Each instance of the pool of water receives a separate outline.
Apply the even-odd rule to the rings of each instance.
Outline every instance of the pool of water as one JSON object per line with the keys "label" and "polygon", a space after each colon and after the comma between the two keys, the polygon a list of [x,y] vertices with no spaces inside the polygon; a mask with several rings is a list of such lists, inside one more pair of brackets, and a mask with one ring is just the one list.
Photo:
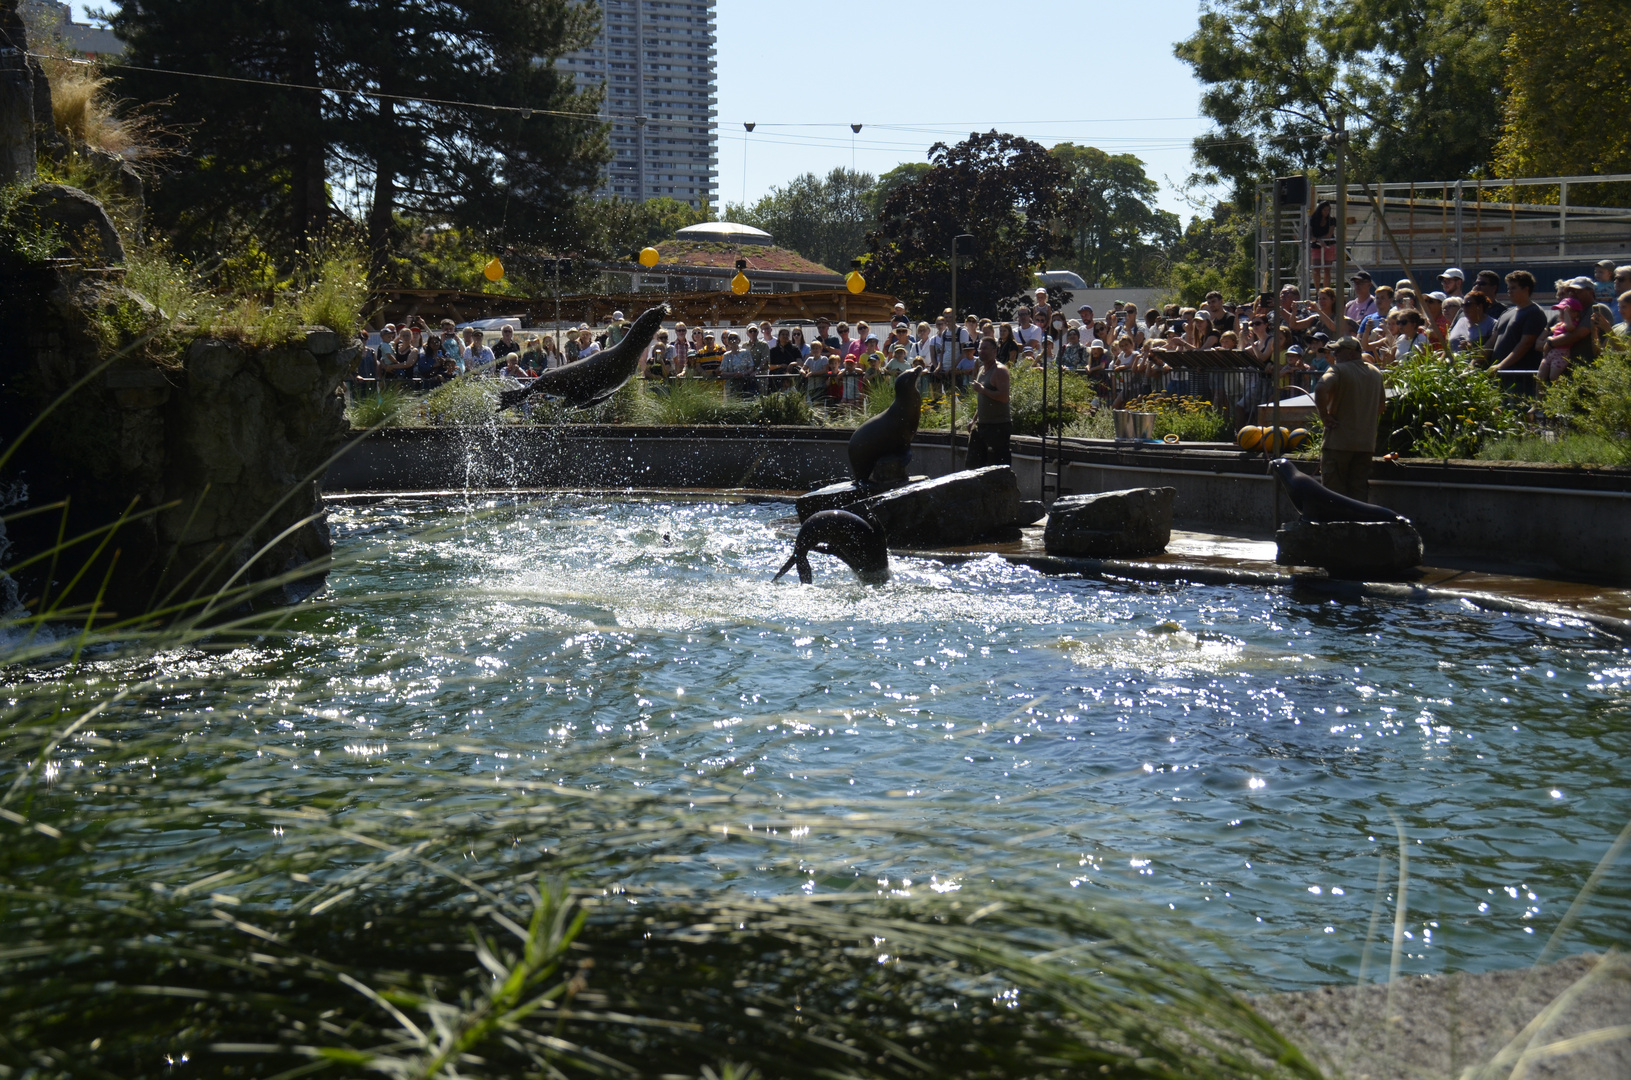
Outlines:
{"label": "pool of water", "polygon": [[[301,614],[295,638],[234,662],[308,692],[267,698],[259,735],[298,752],[285,767],[363,776],[411,743],[418,768],[462,775],[740,796],[743,807],[797,806],[799,876],[748,872],[733,888],[947,890],[968,874],[1004,875],[1015,887],[1110,899],[1218,934],[1260,985],[1287,987],[1354,978],[1373,924],[1380,937],[1369,970],[1386,975],[1402,829],[1410,874],[1402,963],[1406,973],[1510,967],[1530,962],[1631,813],[1624,763],[1631,754],[1631,654],[1623,641],[1569,620],[1492,614],[1468,606],[1337,601],[1243,587],[1120,585],[1042,575],[992,557],[954,565],[897,558],[889,585],[861,586],[838,562],[817,555],[815,585],[769,581],[790,549],[789,505],[564,497],[528,502],[402,502],[343,508],[332,514],[344,568],[332,578],[328,608]],[[1575,950],[1617,942],[1631,914],[1631,875],[1610,871],[1564,945]],[[866,833],[823,828],[870,814]]]}

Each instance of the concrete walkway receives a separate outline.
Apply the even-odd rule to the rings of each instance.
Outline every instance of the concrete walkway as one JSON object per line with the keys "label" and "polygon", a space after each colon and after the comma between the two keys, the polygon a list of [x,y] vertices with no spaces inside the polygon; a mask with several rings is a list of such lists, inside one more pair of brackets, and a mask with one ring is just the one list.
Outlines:
{"label": "concrete walkway", "polygon": [[1257,1010],[1334,1080],[1517,1080],[1624,1080],[1631,1077],[1631,967],[1622,956],[1583,955],[1535,969],[1402,979],[1391,986],[1337,987],[1252,999]]}

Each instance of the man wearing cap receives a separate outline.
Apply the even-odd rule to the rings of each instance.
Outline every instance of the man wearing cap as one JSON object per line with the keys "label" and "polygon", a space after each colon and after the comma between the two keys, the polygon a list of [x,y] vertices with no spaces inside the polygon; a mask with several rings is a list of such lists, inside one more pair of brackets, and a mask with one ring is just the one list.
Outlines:
{"label": "man wearing cap", "polygon": [[1439,276],[1440,289],[1447,298],[1465,298],[1465,274],[1460,268],[1452,267],[1447,269]]}
{"label": "man wearing cap", "polygon": [[1475,283],[1472,291],[1483,295],[1486,300],[1486,312],[1490,317],[1498,320],[1507,311],[1507,305],[1498,301],[1497,297],[1500,291],[1502,282],[1501,276],[1491,270],[1482,270],[1477,273]]}
{"label": "man wearing cap", "polygon": [[906,305],[902,302],[898,302],[894,305],[891,320],[892,326],[910,326],[910,322],[906,311]]}
{"label": "man wearing cap", "polygon": [[768,370],[769,362],[770,346],[761,338],[759,325],[749,324],[746,329],[748,337],[747,342],[743,348],[751,356],[753,363],[753,367],[756,372],[763,373]]}
{"label": "man wearing cap", "polygon": [[1321,483],[1330,490],[1364,502],[1369,502],[1369,483],[1379,421],[1384,405],[1383,378],[1378,368],[1363,359],[1361,343],[1353,336],[1343,336],[1333,344],[1333,362],[1316,384],[1314,395],[1316,406],[1325,428],[1321,457]]}
{"label": "man wearing cap", "polygon": [[1353,321],[1356,326],[1362,324],[1367,317],[1376,313],[1377,305],[1374,296],[1374,282],[1368,271],[1358,271],[1351,278],[1356,297],[1345,305],[1344,313],[1348,319]]}
{"label": "man wearing cap", "polygon": [[[829,348],[840,348],[840,341],[838,337],[830,333],[831,321],[824,317],[817,317],[816,322],[816,339]],[[845,329],[847,335],[847,325]]]}

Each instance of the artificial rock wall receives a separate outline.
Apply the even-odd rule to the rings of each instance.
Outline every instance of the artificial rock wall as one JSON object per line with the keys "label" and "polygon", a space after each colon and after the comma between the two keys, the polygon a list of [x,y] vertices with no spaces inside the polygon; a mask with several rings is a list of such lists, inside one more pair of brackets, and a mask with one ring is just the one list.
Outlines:
{"label": "artificial rock wall", "polygon": [[[100,556],[95,535],[62,553],[48,584],[49,563],[36,564],[17,573],[23,606],[34,608],[42,594],[56,594],[90,561],[71,602],[89,603],[100,589],[104,609],[127,617],[206,595],[236,575],[238,584],[264,581],[309,565],[310,574],[258,594],[255,603],[289,602],[321,585],[331,549],[317,480],[346,433],[339,383],[355,363],[355,351],[329,330],[313,327],[275,348],[248,348],[223,340],[196,340],[178,355],[145,356],[140,348],[120,357],[89,328],[95,308],[145,303],[123,288],[115,270],[49,264],[18,269],[0,289],[0,322],[16,331],[12,348],[0,352],[0,445],[11,445],[35,419],[40,426],[22,442],[0,478],[27,497],[9,513],[67,500],[67,538],[92,532],[129,515]],[[13,564],[56,543],[62,510],[12,520]]]}

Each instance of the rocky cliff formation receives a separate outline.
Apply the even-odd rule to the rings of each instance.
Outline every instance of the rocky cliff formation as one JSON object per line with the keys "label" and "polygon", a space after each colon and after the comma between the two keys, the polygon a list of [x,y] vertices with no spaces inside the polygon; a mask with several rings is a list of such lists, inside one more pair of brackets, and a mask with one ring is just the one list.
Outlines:
{"label": "rocky cliff formation", "polygon": [[[305,566],[308,574],[257,593],[257,603],[296,600],[321,583],[331,549],[316,480],[346,433],[339,383],[355,362],[355,352],[327,329],[313,327],[278,347],[258,349],[208,339],[119,354],[93,330],[97,313],[144,304],[108,270],[74,264],[12,268],[0,290],[0,323],[17,331],[10,348],[0,353],[0,446],[13,444],[32,422],[39,426],[18,445],[2,479],[26,488],[25,510],[67,501],[66,538],[91,533],[126,518],[98,556],[104,535],[91,535],[56,560],[55,582],[46,581],[48,564],[38,564],[18,574],[24,604],[35,608],[42,596],[86,604],[103,588],[102,605],[126,617],[208,595],[223,584],[265,582]],[[15,559],[50,549],[63,525],[62,512],[48,510],[10,523]],[[73,598],[58,593],[89,560]]]}

